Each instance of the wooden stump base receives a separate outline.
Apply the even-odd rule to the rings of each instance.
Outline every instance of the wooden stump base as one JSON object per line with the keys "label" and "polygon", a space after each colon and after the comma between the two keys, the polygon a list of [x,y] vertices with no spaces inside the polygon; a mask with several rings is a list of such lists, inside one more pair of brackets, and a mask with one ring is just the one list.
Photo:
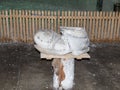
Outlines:
{"label": "wooden stump base", "polygon": [[86,54],[82,54],[78,56],[75,56],[70,53],[71,54],[61,55],[63,56],[59,55],[50,55],[42,53],[41,52],[41,56],[39,57],[48,59],[52,60],[53,57],[52,65],[54,69],[53,80],[53,86],[54,90],[64,90],[62,89],[67,90],[72,90],[74,83],[74,58],[79,59],[86,58],[90,58],[89,54],[85,53]]}
{"label": "wooden stump base", "polygon": [[53,59],[52,65],[54,69],[53,82],[53,87],[57,89],[55,90],[60,90],[61,88],[67,90],[67,89],[71,89],[73,87],[74,83],[74,59]]}

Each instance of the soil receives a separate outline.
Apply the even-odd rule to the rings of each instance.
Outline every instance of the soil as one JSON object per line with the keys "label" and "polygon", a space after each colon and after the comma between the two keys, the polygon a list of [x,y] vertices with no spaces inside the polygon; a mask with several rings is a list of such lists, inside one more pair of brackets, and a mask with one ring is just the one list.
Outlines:
{"label": "soil", "polygon": [[[53,70],[51,66],[51,60],[40,59],[40,55],[38,51],[34,48],[33,44],[17,43],[8,43],[10,44],[5,43],[1,43],[0,46],[0,90],[52,90],[52,84]],[[120,90],[120,43],[114,44],[103,44],[98,43],[94,44],[91,44],[91,49],[89,53],[91,57],[91,59],[89,59],[75,60],[75,81],[74,79],[75,84],[73,90]]]}

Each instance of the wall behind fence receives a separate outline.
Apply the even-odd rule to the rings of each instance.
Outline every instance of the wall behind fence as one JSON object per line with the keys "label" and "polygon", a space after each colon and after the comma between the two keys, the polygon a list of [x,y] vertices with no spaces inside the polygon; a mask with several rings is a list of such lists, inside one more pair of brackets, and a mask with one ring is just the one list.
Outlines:
{"label": "wall behind fence", "polygon": [[33,41],[33,37],[36,32],[41,29],[44,29],[53,30],[59,33],[60,32],[59,27],[62,26],[85,27],[89,37],[91,41],[100,42],[113,42],[115,41],[120,42],[120,13],[118,12],[101,12],[83,11],[42,11],[24,10],[11,10],[7,11],[3,10],[4,11],[0,11],[0,42],[23,42],[32,43]]}

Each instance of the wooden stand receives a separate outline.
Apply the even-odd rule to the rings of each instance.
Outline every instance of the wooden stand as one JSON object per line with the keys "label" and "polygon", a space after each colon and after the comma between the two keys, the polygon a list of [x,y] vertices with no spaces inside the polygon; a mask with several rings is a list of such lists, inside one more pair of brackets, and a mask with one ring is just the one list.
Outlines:
{"label": "wooden stand", "polygon": [[86,58],[90,58],[89,54],[88,53],[82,54],[78,56],[72,55],[71,53],[64,55],[53,55],[41,53],[40,56],[41,58],[45,58],[50,60],[53,59],[52,65],[54,69],[53,82],[53,86],[54,90],[60,90],[64,89],[67,90],[71,90],[74,84],[74,58],[79,59]]}

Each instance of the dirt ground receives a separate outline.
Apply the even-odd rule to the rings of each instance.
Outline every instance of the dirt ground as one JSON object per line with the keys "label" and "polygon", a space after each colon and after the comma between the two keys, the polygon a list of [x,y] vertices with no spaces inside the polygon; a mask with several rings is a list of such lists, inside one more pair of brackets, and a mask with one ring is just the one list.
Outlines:
{"label": "dirt ground", "polygon": [[[0,44],[0,90],[52,90],[52,79],[53,71],[51,65],[51,61],[44,60],[40,60],[39,53],[34,47],[32,44],[14,43],[15,44]],[[75,63],[75,82],[74,89],[72,90],[120,90],[120,44],[91,44],[91,49],[89,53],[91,57],[91,59],[90,60],[84,59],[86,60],[76,60]]]}

